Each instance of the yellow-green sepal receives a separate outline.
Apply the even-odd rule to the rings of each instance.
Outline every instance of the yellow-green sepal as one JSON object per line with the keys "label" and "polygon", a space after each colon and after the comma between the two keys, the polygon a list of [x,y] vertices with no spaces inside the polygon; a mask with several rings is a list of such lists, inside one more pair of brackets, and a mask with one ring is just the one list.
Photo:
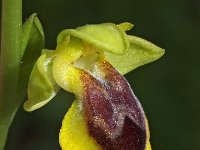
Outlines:
{"label": "yellow-green sepal", "polygon": [[128,50],[124,53],[120,55],[112,54],[113,53],[104,52],[107,62],[108,61],[123,75],[133,70],[138,67],[143,65],[154,61],[158,59],[163,55],[165,51],[161,48],[155,45],[154,44],[143,39],[135,36],[129,36],[128,34],[127,38],[128,37],[130,44],[130,46]]}
{"label": "yellow-green sepal", "polygon": [[64,40],[62,39],[69,35],[80,39],[87,43],[88,43],[100,50],[110,52],[108,53],[120,54],[124,53],[129,47],[129,42],[126,34],[123,28],[112,23],[102,23],[104,24],[92,25],[87,25],[73,29],[67,29],[61,32],[58,36],[57,40],[57,44],[60,45],[58,44]]}
{"label": "yellow-green sepal", "polygon": [[47,50],[43,50],[41,55],[38,59],[34,66],[29,79],[28,90],[28,99],[24,104],[24,109],[27,111],[32,111],[39,108],[43,106],[51,100],[56,94],[59,90],[59,87],[55,81],[53,77],[52,70],[52,60],[54,59],[53,56],[53,51]]}

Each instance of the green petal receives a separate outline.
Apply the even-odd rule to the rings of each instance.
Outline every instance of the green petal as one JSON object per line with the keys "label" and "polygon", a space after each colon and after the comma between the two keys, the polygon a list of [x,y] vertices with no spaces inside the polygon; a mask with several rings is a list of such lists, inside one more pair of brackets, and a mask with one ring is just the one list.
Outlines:
{"label": "green petal", "polygon": [[42,54],[39,58],[35,64],[30,77],[28,87],[28,99],[24,104],[24,109],[27,111],[32,111],[41,107],[50,101],[56,94],[59,90],[59,86],[58,86],[53,78],[52,71],[52,59],[53,51],[47,50],[43,50]]}
{"label": "green petal", "polygon": [[61,32],[58,36],[57,40],[58,46],[66,36],[70,35],[78,38],[84,41],[85,42],[92,44],[95,47],[101,50],[116,54],[121,54],[129,48],[129,44],[126,33],[125,33],[124,29],[121,28],[124,28],[111,23],[102,23],[104,24],[92,25],[87,25],[80,27],[76,29],[68,29]]}
{"label": "green petal", "polygon": [[156,60],[160,58],[164,53],[165,52],[164,49],[161,48],[155,45],[154,44],[143,39],[135,36],[128,36],[130,42],[130,46],[128,50],[128,51],[121,55],[117,55],[106,52],[104,54],[107,60],[123,75],[133,70],[138,67]]}

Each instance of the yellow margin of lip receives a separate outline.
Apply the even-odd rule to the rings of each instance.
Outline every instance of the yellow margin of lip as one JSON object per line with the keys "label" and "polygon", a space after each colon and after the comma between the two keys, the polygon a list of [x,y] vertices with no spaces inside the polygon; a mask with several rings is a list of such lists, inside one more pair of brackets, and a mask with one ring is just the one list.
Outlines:
{"label": "yellow margin of lip", "polygon": [[[101,150],[101,148],[95,140],[90,136],[89,135],[84,118],[83,117],[83,112],[82,105],[80,100],[76,99],[73,103],[71,107],[68,111],[63,120],[61,129],[60,130],[59,138],[59,142],[61,146],[62,150],[76,150],[81,148],[81,150]],[[153,150],[151,149],[150,140],[149,142],[150,135],[148,123],[147,119],[146,118],[147,134],[147,142],[145,150]]]}
{"label": "yellow margin of lip", "polygon": [[146,146],[145,150],[152,150],[150,142],[150,133],[147,117],[146,119],[146,123],[147,133],[147,137]]}
{"label": "yellow margin of lip", "polygon": [[86,150],[101,150],[100,146],[96,143],[96,142],[89,134],[87,130],[86,123],[83,117],[83,112],[80,100],[78,100],[76,99],[73,103],[71,107],[68,111],[63,120],[61,130],[60,128],[59,141],[60,145],[62,149],[63,150],[79,150],[77,149]]}

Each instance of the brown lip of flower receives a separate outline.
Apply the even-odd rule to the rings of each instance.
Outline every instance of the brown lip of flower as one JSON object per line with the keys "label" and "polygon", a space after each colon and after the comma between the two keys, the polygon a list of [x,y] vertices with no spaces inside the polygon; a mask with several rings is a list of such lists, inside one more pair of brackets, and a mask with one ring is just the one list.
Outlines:
{"label": "brown lip of flower", "polygon": [[125,78],[116,71],[107,61],[98,63],[97,67],[104,73],[103,77],[101,72],[101,74],[97,79],[84,71],[80,77],[82,81],[84,90],[83,95],[83,109],[88,130],[89,134],[95,139],[102,149],[111,150],[144,150],[146,145],[147,138],[146,123],[144,112],[138,100],[134,94]]}

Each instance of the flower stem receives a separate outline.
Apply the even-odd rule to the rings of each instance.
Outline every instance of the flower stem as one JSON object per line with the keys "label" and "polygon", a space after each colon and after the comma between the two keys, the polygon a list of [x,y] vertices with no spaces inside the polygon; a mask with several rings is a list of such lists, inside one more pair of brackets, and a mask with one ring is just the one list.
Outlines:
{"label": "flower stem", "polygon": [[17,95],[17,90],[16,92],[17,86],[19,73],[20,63],[20,43],[21,43],[20,39],[22,27],[22,0],[2,0],[2,22],[1,39],[1,43],[0,66],[0,134],[0,150],[3,150],[5,145],[8,131],[12,121],[17,109],[16,110],[15,106],[18,100],[16,99]]}

